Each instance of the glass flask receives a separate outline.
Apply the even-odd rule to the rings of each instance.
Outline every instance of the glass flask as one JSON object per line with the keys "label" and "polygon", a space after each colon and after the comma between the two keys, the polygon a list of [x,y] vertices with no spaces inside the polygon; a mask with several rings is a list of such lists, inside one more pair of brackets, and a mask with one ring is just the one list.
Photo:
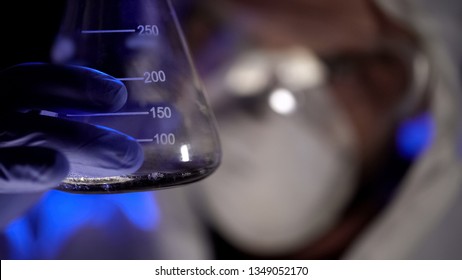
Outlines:
{"label": "glass flask", "polygon": [[72,192],[95,193],[126,192],[159,189],[193,182],[204,178],[209,175],[218,167],[221,157],[220,144],[216,128],[215,118],[208,105],[202,84],[197,74],[177,18],[170,0],[69,0],[58,37],[52,52],[54,62],[90,67],[106,73],[124,82],[128,92],[128,100],[124,107],[116,113],[72,114],[57,115],[59,117],[106,127],[122,132],[136,139],[144,149],[144,162],[141,168],[133,174],[123,174],[113,177],[96,177],[72,172],[57,189]]}

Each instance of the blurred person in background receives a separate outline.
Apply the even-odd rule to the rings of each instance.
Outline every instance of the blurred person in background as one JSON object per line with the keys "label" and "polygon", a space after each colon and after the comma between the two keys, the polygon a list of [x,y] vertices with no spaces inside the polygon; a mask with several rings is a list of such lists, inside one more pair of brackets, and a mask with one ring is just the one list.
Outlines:
{"label": "blurred person in background", "polygon": [[461,229],[454,226],[462,218],[460,185],[459,134],[460,78],[459,69],[461,40],[457,35],[462,6],[456,1],[373,1],[365,0],[343,1],[289,1],[232,0],[226,1],[202,1],[187,24],[191,43],[218,119],[223,146],[223,164],[212,177],[185,191],[189,191],[206,226],[214,258],[229,259],[294,258],[298,259],[377,258],[460,258],[462,254]]}
{"label": "blurred person in background", "polygon": [[[16,241],[16,247],[37,245],[31,258],[96,258],[223,259],[328,259],[357,258],[366,259],[461,258],[461,228],[456,225],[462,215],[460,162],[459,158],[460,40],[457,36],[461,3],[449,0],[434,2],[421,0],[394,1],[351,0],[305,1],[299,0],[277,1],[246,0],[193,1],[174,1],[217,119],[223,145],[223,163],[219,170],[209,178],[192,186],[150,193],[138,203],[123,204],[130,199],[115,199],[106,208],[115,209],[104,224],[88,218],[103,208],[100,199],[86,215],[86,224],[77,218],[78,226],[58,247],[59,252],[48,253],[45,249],[51,239],[63,232],[47,232],[43,213],[64,213],[62,208],[37,206],[26,216],[32,226],[30,237],[41,242]],[[78,212],[85,199],[73,196],[69,213]],[[57,228],[65,224],[66,216],[56,216],[53,226]],[[11,211],[4,207],[8,222],[22,211]],[[9,228],[6,235],[10,242],[16,233]]]}

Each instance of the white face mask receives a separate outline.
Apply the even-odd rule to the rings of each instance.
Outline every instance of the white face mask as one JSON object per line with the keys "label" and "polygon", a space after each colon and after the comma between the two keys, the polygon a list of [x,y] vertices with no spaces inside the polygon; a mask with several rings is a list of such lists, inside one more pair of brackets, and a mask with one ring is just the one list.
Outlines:
{"label": "white face mask", "polygon": [[[346,118],[332,101],[328,93],[317,90],[308,91],[298,88],[292,93],[284,89],[276,90],[270,96],[272,106],[264,105],[267,109],[273,106],[273,111],[268,110],[261,116],[256,117],[239,109],[223,120],[218,118],[223,149],[223,163],[214,175],[203,181],[203,209],[217,231],[238,248],[258,254],[276,254],[288,252],[319,237],[325,231],[336,223],[354,191],[357,171],[356,145],[351,126]],[[295,112],[284,115],[274,107],[274,96],[282,93],[291,101]],[[279,84],[283,84],[280,77]]]}

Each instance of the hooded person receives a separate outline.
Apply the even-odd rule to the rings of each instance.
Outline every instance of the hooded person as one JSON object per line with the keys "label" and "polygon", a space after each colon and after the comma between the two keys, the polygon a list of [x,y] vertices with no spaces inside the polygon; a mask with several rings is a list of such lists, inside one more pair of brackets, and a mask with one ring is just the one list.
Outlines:
{"label": "hooded person", "polygon": [[[460,76],[458,65],[460,45],[455,32],[460,25],[457,21],[460,4],[456,1],[352,1],[347,4],[343,1],[316,3],[309,1],[292,1],[262,4],[261,0],[247,1],[222,1],[211,5],[213,12],[219,11],[224,28],[209,29],[214,24],[194,25],[201,35],[212,31],[212,42],[196,54],[219,124],[224,154],[221,168],[199,186],[176,191],[189,193],[210,237],[211,258],[305,258],[392,259],[461,257],[462,247],[455,245],[460,231],[450,219],[460,219],[457,201],[461,199],[460,190],[459,134]],[[424,138],[418,154],[410,159],[395,141],[413,142],[413,137]],[[412,134],[408,125],[413,122],[424,123],[424,129]],[[223,37],[213,32],[225,29]]]}

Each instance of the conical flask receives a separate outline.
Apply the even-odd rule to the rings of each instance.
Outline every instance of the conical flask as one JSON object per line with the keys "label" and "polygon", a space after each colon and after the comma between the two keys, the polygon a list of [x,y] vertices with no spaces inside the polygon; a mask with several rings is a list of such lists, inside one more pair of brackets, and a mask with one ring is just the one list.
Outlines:
{"label": "conical flask", "polygon": [[69,176],[58,188],[69,192],[124,192],[159,189],[193,182],[206,177],[218,167],[221,158],[220,143],[216,128],[215,118],[208,105],[201,82],[197,74],[177,18],[170,0],[69,0],[63,22],[51,56],[55,62],[84,66],[99,70],[119,79],[124,83],[128,91],[128,99],[123,109],[113,113],[78,114],[66,114],[59,117],[106,127],[120,131],[136,139],[143,147],[145,160],[142,166],[137,172],[113,177],[97,177],[79,173],[72,170]]}

